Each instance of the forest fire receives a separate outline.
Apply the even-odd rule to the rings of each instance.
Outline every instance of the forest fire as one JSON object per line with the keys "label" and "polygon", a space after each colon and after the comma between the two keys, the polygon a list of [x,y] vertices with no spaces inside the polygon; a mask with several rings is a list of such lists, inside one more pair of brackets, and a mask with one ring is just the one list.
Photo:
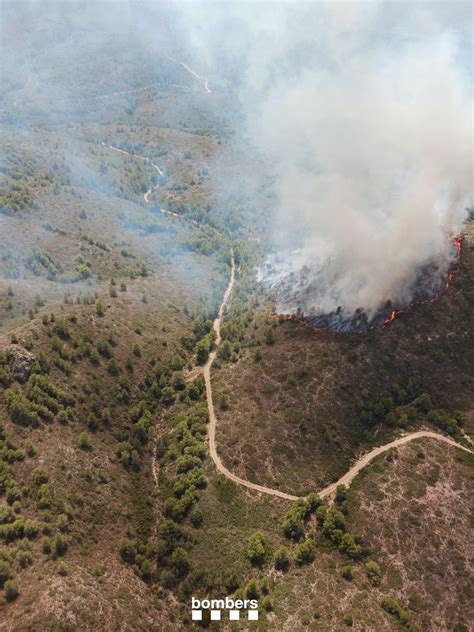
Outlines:
{"label": "forest fire", "polygon": [[462,234],[451,240],[455,249],[454,261],[447,273],[445,281],[434,291],[429,292],[429,297],[427,294],[433,283],[424,284],[423,280],[429,277],[430,273],[429,269],[420,274],[420,278],[414,293],[414,298],[406,307],[394,308],[391,301],[387,301],[384,307],[370,319],[363,309],[359,308],[350,316],[342,314],[340,309],[328,314],[312,314],[306,315],[298,311],[294,314],[283,314],[275,313],[270,316],[274,318],[281,318],[304,325],[313,329],[326,329],[351,333],[361,333],[381,326],[385,327],[397,319],[400,315],[409,312],[416,304],[427,304],[436,302],[444,290],[448,289],[457,271],[456,266],[461,254],[464,237]]}
{"label": "forest fire", "polygon": [[[383,324],[385,326],[394,321],[399,315],[408,311],[416,304],[420,303],[422,304],[433,303],[437,301],[443,289],[448,289],[454,277],[456,270],[452,268],[448,271],[446,280],[443,287],[432,296],[430,298],[417,300],[410,304],[407,308],[398,310],[392,310],[389,315],[385,320]],[[461,256],[462,246],[464,236],[461,234],[453,239],[453,244],[456,250],[455,262],[457,262]]]}

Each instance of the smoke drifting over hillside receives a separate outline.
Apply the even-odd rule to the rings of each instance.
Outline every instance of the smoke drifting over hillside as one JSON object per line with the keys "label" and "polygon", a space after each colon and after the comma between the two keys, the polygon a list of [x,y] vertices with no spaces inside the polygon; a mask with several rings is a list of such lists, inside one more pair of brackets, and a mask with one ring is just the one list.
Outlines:
{"label": "smoke drifting over hillside", "polygon": [[198,12],[189,20],[203,51],[218,47],[222,59],[232,59],[240,71],[240,98],[246,117],[246,133],[273,168],[276,176],[276,202],[274,220],[275,251],[259,274],[278,291],[278,311],[291,314],[298,306],[306,313],[339,310],[348,315],[361,307],[370,317],[390,300],[395,306],[410,303],[422,275],[426,291],[438,289],[455,253],[451,240],[460,230],[471,198],[472,166],[471,96],[468,90],[472,34],[467,31],[471,9],[467,3],[450,3],[451,11],[439,4],[404,4],[356,3],[263,5],[226,6],[226,18],[215,15],[212,25],[199,24]]}
{"label": "smoke drifting over hillside", "polygon": [[[134,94],[150,84],[167,87],[190,78],[175,79],[176,59],[183,59],[210,81],[213,91],[208,103],[222,96],[222,110],[239,139],[252,144],[273,176],[275,205],[269,224],[273,250],[259,276],[277,292],[279,312],[327,313],[336,310],[346,318],[361,308],[370,318],[389,302],[403,307],[415,297],[422,283],[424,295],[440,287],[456,252],[451,240],[461,229],[466,207],[472,204],[472,2],[431,3],[325,2],[114,3],[113,12],[107,2],[84,2],[79,12],[75,3],[30,1],[5,4],[2,47],[6,62],[2,71],[10,119],[26,131],[36,125],[69,123],[101,117],[107,121],[109,105],[120,93],[127,102],[125,114],[131,116],[138,104]],[[232,180],[218,182],[224,203],[240,187],[251,197],[249,183],[239,181],[232,170]],[[86,164],[78,170],[90,181],[95,169]],[[89,98],[98,103],[86,114],[81,110]],[[196,106],[187,104],[182,111],[192,118]],[[28,28],[25,37],[17,36],[25,24]]]}

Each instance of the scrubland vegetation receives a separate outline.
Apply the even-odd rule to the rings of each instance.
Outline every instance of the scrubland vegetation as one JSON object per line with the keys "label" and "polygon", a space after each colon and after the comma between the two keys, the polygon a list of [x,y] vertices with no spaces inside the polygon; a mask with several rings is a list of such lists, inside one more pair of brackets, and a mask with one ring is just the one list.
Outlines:
{"label": "scrubland vegetation", "polygon": [[[468,630],[468,483],[473,460],[451,448],[422,442],[383,454],[361,473],[349,489],[339,486],[333,503],[318,497],[317,491],[344,473],[357,455],[402,433],[427,426],[465,443],[473,432],[471,351],[473,283],[472,221],[454,282],[435,305],[420,305],[385,328],[352,337],[313,329],[272,317],[272,297],[255,282],[255,271],[269,246],[266,225],[272,202],[271,183],[259,158],[235,140],[228,113],[234,106],[218,87],[208,101],[190,75],[160,54],[120,57],[123,76],[115,75],[117,48],[112,44],[106,56],[72,66],[57,58],[47,98],[20,76],[7,78],[2,91],[1,133],[7,141],[0,165],[0,616],[12,629],[91,630],[195,630],[189,611],[190,596],[259,598],[260,630],[268,630]],[[222,338],[212,370],[219,455],[230,470],[252,481],[302,496],[293,503],[245,490],[219,475],[208,455],[208,414],[202,369],[216,345],[213,324],[229,275],[231,245],[236,255],[236,282],[221,330]],[[215,183],[230,175],[239,186],[220,192]],[[447,595],[440,578],[445,571],[449,577]],[[38,58],[38,72],[48,67],[48,61]]]}

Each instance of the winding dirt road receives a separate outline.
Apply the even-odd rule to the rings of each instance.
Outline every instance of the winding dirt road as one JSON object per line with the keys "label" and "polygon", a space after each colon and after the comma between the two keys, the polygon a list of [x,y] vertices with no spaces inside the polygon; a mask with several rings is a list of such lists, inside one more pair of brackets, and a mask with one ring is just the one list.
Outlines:
{"label": "winding dirt road", "polygon": [[[149,188],[144,194],[144,199],[146,203],[149,203],[149,197],[152,192],[153,191],[159,188],[160,184],[158,184]],[[150,163],[152,166],[158,173],[162,178],[164,175],[163,171],[156,165],[154,163]]]}
{"label": "winding dirt road", "polygon": [[[186,376],[187,381],[193,380],[202,373],[204,377],[209,418],[208,430],[210,455],[218,471],[230,480],[239,485],[258,492],[292,501],[297,500],[301,497],[251,482],[236,475],[225,467],[217,452],[216,441],[216,434],[217,420],[214,408],[211,379],[211,367],[217,356],[218,349],[222,339],[220,332],[225,310],[230,298],[235,281],[235,260],[233,248],[231,251],[231,270],[229,282],[226,289],[216,318],[213,323],[213,328],[216,334],[214,349],[210,352],[208,360],[203,367],[196,366]],[[340,479],[317,492],[321,498],[330,497],[335,494],[337,486],[342,484],[348,487],[360,471],[370,463],[374,458],[390,449],[395,448],[417,439],[424,438],[432,438],[472,454],[472,450],[458,443],[452,439],[442,434],[427,430],[422,430],[413,432],[373,449],[358,459],[354,464]],[[150,161],[146,157],[128,152],[102,142],[102,144],[113,150],[146,161]],[[159,210],[165,214],[183,218],[177,213],[163,209]],[[149,189],[144,195],[145,202],[149,202],[149,195],[158,185]],[[161,176],[165,175],[158,166],[150,162]],[[152,467],[155,480],[157,474]],[[195,220],[190,221],[197,224]]]}
{"label": "winding dirt road", "polygon": [[[129,152],[111,145],[107,145],[103,141],[101,144],[106,147],[117,152],[124,154],[128,156],[134,157],[140,160],[147,162],[158,172],[159,176],[164,177],[164,173],[159,166],[150,161],[147,157]],[[187,220],[194,224],[198,226],[198,222],[196,220],[185,218],[181,215],[175,212],[163,208],[159,208],[160,212],[167,215],[183,219],[189,219]],[[158,184],[151,187],[145,192],[143,196],[144,200],[148,205],[149,202],[149,197],[154,190],[158,189],[160,185]]]}
{"label": "winding dirt road", "polygon": [[[233,249],[231,255],[231,271],[229,283],[227,287],[217,316],[213,324],[213,328],[216,333],[215,348],[210,354],[207,362],[202,371],[204,376],[209,417],[209,423],[208,430],[210,455],[218,471],[230,480],[237,484],[261,493],[293,501],[302,498],[246,480],[233,473],[225,467],[217,452],[216,443],[216,435],[217,419],[215,414],[211,381],[211,368],[216,356],[221,340],[220,331],[225,309],[228,303],[235,281],[235,262]],[[328,498],[335,494],[337,486],[342,484],[348,487],[360,471],[370,463],[374,458],[390,449],[395,448],[420,438],[432,438],[472,454],[473,451],[450,438],[439,433],[427,430],[421,430],[410,433],[381,446],[374,448],[369,452],[358,459],[354,464],[340,479],[317,492],[321,498]],[[193,369],[187,377],[194,379],[200,372]]]}
{"label": "winding dirt road", "polygon": [[204,93],[210,93],[212,92],[208,84],[208,79],[204,77],[203,77],[197,73],[185,63],[174,59],[170,58],[171,61],[180,65],[188,72],[193,76],[203,82]]}
{"label": "winding dirt road", "polygon": [[[144,156],[133,153],[116,147],[111,145],[106,145],[106,143],[102,141],[101,145],[106,147],[112,150],[128,156],[134,157],[145,162],[149,162],[149,163],[158,173],[160,177],[164,177],[164,173],[159,166],[150,161],[150,159]],[[149,203],[149,196],[151,195],[152,191],[158,189],[160,185],[158,184],[151,187],[145,192],[143,196],[146,203]],[[159,209],[164,213],[168,213],[178,216],[180,215],[169,212],[164,209]]]}

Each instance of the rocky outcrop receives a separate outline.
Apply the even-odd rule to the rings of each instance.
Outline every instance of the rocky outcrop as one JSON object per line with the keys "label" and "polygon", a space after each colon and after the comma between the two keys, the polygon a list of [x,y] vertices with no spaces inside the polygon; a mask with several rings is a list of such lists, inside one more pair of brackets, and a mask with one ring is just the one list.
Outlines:
{"label": "rocky outcrop", "polygon": [[10,345],[7,349],[7,353],[11,357],[10,370],[13,378],[20,382],[26,382],[31,372],[32,367],[36,360],[36,355],[17,345]]}

